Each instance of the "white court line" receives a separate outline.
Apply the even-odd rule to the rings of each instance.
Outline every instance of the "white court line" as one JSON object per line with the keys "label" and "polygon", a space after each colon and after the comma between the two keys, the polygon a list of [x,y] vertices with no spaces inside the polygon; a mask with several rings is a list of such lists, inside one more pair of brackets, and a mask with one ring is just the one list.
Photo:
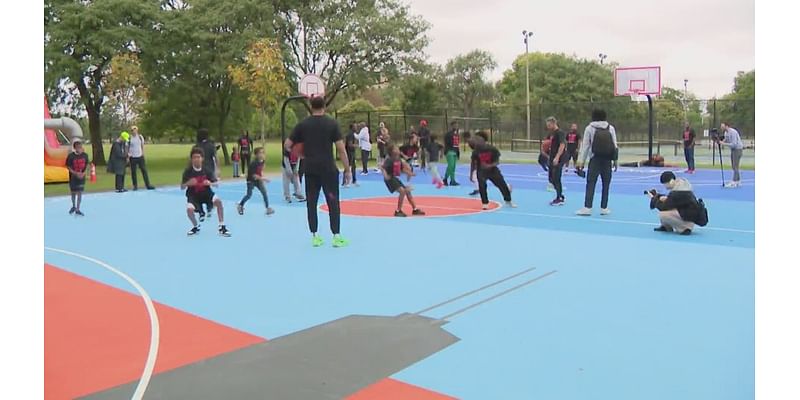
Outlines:
{"label": "white court line", "polygon": [[44,248],[47,250],[72,256],[92,262],[116,274],[124,279],[137,290],[144,302],[150,319],[151,334],[149,350],[145,365],[141,377],[131,398],[135,400],[141,400],[152,376],[158,353],[160,328],[157,314],[151,299],[145,290],[134,280],[130,276],[99,260],[80,254],[68,251],[45,246]]}
{"label": "white court line", "polygon": [[[569,216],[555,215],[536,213],[528,213],[516,211],[501,211],[500,207],[485,211],[477,211],[470,209],[454,207],[438,206],[426,206],[426,208],[434,208],[458,211],[472,211],[472,213],[446,215],[441,217],[482,214],[488,212],[495,212],[503,214],[516,215],[520,215],[534,217],[576,220],[584,220],[600,222],[626,224],[650,226],[658,225],[654,223],[604,218],[596,218],[584,216]],[[752,230],[745,230],[730,228],[707,227],[707,226],[700,229],[706,230],[741,233],[750,234],[756,233]],[[387,204],[397,204],[393,202],[387,202],[369,201],[363,200],[358,203]],[[492,202],[499,203],[491,199]]]}

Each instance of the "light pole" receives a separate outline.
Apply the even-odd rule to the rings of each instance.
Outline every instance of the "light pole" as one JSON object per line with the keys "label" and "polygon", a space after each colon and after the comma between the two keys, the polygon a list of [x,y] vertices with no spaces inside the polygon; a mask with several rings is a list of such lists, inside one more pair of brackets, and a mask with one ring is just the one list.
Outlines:
{"label": "light pole", "polygon": [[684,79],[684,118],[687,123],[688,121],[688,79]]}
{"label": "light pole", "polygon": [[602,65],[604,64],[604,60],[609,56],[606,54],[600,53],[598,57],[599,57],[600,63]]}
{"label": "light pole", "polygon": [[524,40],[526,55],[525,59],[526,61],[526,103],[527,123],[526,127],[527,135],[527,140],[531,140],[531,133],[530,126],[531,128],[530,117],[530,86],[529,75],[528,38],[533,36],[533,33],[526,30],[523,30],[522,32]]}

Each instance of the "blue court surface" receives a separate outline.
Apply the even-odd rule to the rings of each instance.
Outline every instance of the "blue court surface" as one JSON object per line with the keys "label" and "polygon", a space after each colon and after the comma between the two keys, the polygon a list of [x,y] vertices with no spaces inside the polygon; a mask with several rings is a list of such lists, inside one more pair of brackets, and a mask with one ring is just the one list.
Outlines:
{"label": "blue court surface", "polygon": [[[188,237],[184,194],[177,186],[150,191],[85,195],[82,218],[69,216],[69,197],[45,198],[45,245],[99,259],[133,278],[155,301],[263,338],[276,338],[350,315],[392,316],[418,311],[531,268],[536,269],[423,314],[438,319],[535,278],[542,278],[449,318],[443,328],[461,340],[395,374],[392,378],[448,396],[466,399],[754,399],[754,356],[755,172],[744,170],[740,189],[722,189],[720,170],[699,170],[695,175],[675,174],[687,178],[708,207],[710,223],[690,236],[653,232],[659,221],[642,191],[653,188],[664,191],[658,180],[663,168],[621,168],[613,176],[609,216],[599,216],[600,182],[595,195],[594,216],[581,218],[573,213],[582,206],[586,181],[571,172],[563,174],[567,204],[559,208],[547,205],[555,194],[546,190],[547,174],[536,164],[501,165],[518,207],[457,216],[393,218],[342,216],[342,234],[352,242],[343,249],[332,248],[327,213],[320,211],[320,231],[327,244],[317,249],[311,246],[304,203],[285,204],[279,177],[267,185],[275,215],[265,217],[259,193],[255,192],[241,217],[234,208],[245,192],[244,181],[226,181],[216,191],[224,201],[226,224],[234,236],[227,238],[216,235],[216,212],[197,237]],[[45,262],[139,296],[129,283],[95,264],[67,255],[45,251]],[[435,188],[424,173],[412,179],[415,195],[469,198],[468,165],[458,166],[459,187]],[[341,189],[342,200],[391,197],[378,173],[358,177],[361,187]],[[503,204],[499,191],[489,183],[490,198]]]}

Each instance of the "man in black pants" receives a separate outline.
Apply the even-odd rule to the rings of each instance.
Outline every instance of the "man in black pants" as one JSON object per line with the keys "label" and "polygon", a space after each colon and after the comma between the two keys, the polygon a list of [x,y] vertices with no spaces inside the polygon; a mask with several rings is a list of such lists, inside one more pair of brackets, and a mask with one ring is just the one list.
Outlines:
{"label": "man in black pants", "polygon": [[546,118],[546,125],[550,133],[549,137],[551,141],[549,153],[549,159],[550,165],[548,170],[549,174],[549,181],[553,186],[556,192],[556,198],[549,203],[552,206],[560,206],[564,204],[565,200],[563,193],[563,189],[561,180],[562,176],[564,160],[568,157],[565,151],[566,146],[564,133],[559,129],[557,119],[553,116]]}
{"label": "man in black pants", "polygon": [[590,157],[588,169],[585,199],[584,207],[576,212],[577,215],[588,216],[592,214],[593,199],[598,177],[602,180],[601,216],[612,213],[608,207],[608,202],[612,172],[612,163],[616,169],[618,150],[615,127],[606,121],[606,114],[604,110],[597,109],[592,111],[592,121],[586,128],[584,132],[584,138],[580,153],[581,160],[578,165],[577,169],[582,171],[585,160]]}
{"label": "man in black pants", "polygon": [[[358,148],[359,144],[356,131],[358,125],[354,122],[351,123],[349,128],[350,130],[345,139],[345,143],[350,167],[351,171],[355,171],[356,167],[356,149]],[[351,183],[346,182],[346,176],[342,176],[342,183],[343,187],[348,188],[351,186]],[[357,181],[356,174],[352,174],[352,182],[352,186],[358,186]]]}
{"label": "man in black pants", "polygon": [[[488,139],[488,135],[483,131],[479,131],[473,141],[475,145],[472,155],[471,167],[477,170],[477,174],[478,185],[482,203],[482,208],[487,211],[489,202],[487,190],[487,180],[491,181],[501,192],[505,201],[507,206],[514,208],[518,207],[512,201],[510,189],[504,179],[501,172],[498,167],[500,153],[498,149],[487,143]],[[473,173],[470,173],[471,178]]]}
{"label": "man in black pants", "polygon": [[240,157],[241,161],[242,169],[242,174],[248,177],[248,168],[251,162],[251,151],[253,147],[253,142],[249,135],[249,131],[245,130],[242,136],[238,140]]}
{"label": "man in black pants", "polygon": [[338,178],[339,172],[333,156],[333,144],[335,144],[341,161],[344,167],[345,183],[349,183],[352,178],[348,156],[338,123],[333,119],[325,115],[325,101],[322,96],[310,98],[312,114],[295,126],[290,137],[286,139],[284,146],[286,150],[290,150],[295,143],[304,143],[303,163],[305,178],[305,186],[307,202],[308,225],[312,235],[312,246],[318,247],[323,245],[323,239],[317,235],[318,224],[317,207],[320,189],[323,191],[329,210],[330,225],[333,236],[333,247],[345,247],[349,242],[340,236],[340,215]]}

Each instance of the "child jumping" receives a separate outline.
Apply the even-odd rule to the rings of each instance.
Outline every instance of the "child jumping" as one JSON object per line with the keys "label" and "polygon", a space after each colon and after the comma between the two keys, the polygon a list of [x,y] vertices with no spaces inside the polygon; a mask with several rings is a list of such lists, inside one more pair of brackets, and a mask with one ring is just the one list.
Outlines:
{"label": "child jumping", "polygon": [[203,167],[204,150],[199,147],[194,147],[191,151],[191,161],[189,166],[184,170],[182,178],[181,189],[186,189],[187,205],[187,215],[193,226],[191,230],[186,234],[190,236],[198,234],[200,230],[197,219],[195,217],[195,212],[200,213],[200,222],[205,221],[205,213],[203,210],[204,203],[210,210],[215,205],[218,211],[219,228],[218,232],[220,236],[230,237],[231,235],[225,225],[222,201],[215,195],[210,186],[216,186],[217,179],[215,172]]}
{"label": "child jumping", "polygon": [[69,171],[69,185],[71,193],[72,206],[69,212],[70,215],[74,214],[77,216],[85,216],[80,209],[82,197],[82,192],[84,191],[86,172],[89,165],[89,160],[88,156],[84,151],[82,142],[78,141],[73,142],[73,151],[68,156],[66,160],[66,165]]}
{"label": "child jumping", "polygon": [[408,198],[409,203],[412,205],[412,215],[425,215],[424,211],[417,207],[410,192],[410,189],[405,187],[399,178],[401,173],[406,173],[408,179],[415,175],[411,170],[410,166],[401,158],[400,150],[393,144],[389,143],[387,146],[387,157],[381,168],[384,178],[385,183],[390,193],[399,192],[397,209],[394,214],[395,217],[405,217],[407,216],[402,210],[404,198]]}
{"label": "child jumping", "polygon": [[301,188],[298,169],[299,165],[299,157],[294,151],[284,150],[282,164],[283,172],[282,177],[284,198],[286,202],[290,203],[292,202],[292,198],[289,193],[290,181],[294,187],[294,197],[298,199],[301,203],[306,200],[304,196],[301,192]]}
{"label": "child jumping", "polygon": [[233,146],[231,156],[231,158],[233,166],[233,178],[237,178],[241,175],[239,175],[240,160],[240,155],[238,151],[236,146]]}
{"label": "child jumping", "polygon": [[265,153],[263,147],[255,148],[255,158],[248,167],[247,176],[247,190],[246,194],[243,198],[237,205],[237,212],[242,216],[244,212],[244,204],[251,198],[254,187],[260,191],[263,198],[266,210],[266,215],[274,214],[274,210],[269,205],[269,201],[264,183],[270,181],[262,174],[265,161]]}
{"label": "child jumping", "polygon": [[483,210],[488,209],[489,204],[486,181],[489,180],[500,190],[507,206],[513,208],[517,207],[512,201],[510,189],[498,167],[500,153],[498,149],[487,143],[488,139],[488,135],[484,132],[480,131],[475,139],[475,149],[472,155],[472,162],[473,168],[476,168],[476,172]]}

